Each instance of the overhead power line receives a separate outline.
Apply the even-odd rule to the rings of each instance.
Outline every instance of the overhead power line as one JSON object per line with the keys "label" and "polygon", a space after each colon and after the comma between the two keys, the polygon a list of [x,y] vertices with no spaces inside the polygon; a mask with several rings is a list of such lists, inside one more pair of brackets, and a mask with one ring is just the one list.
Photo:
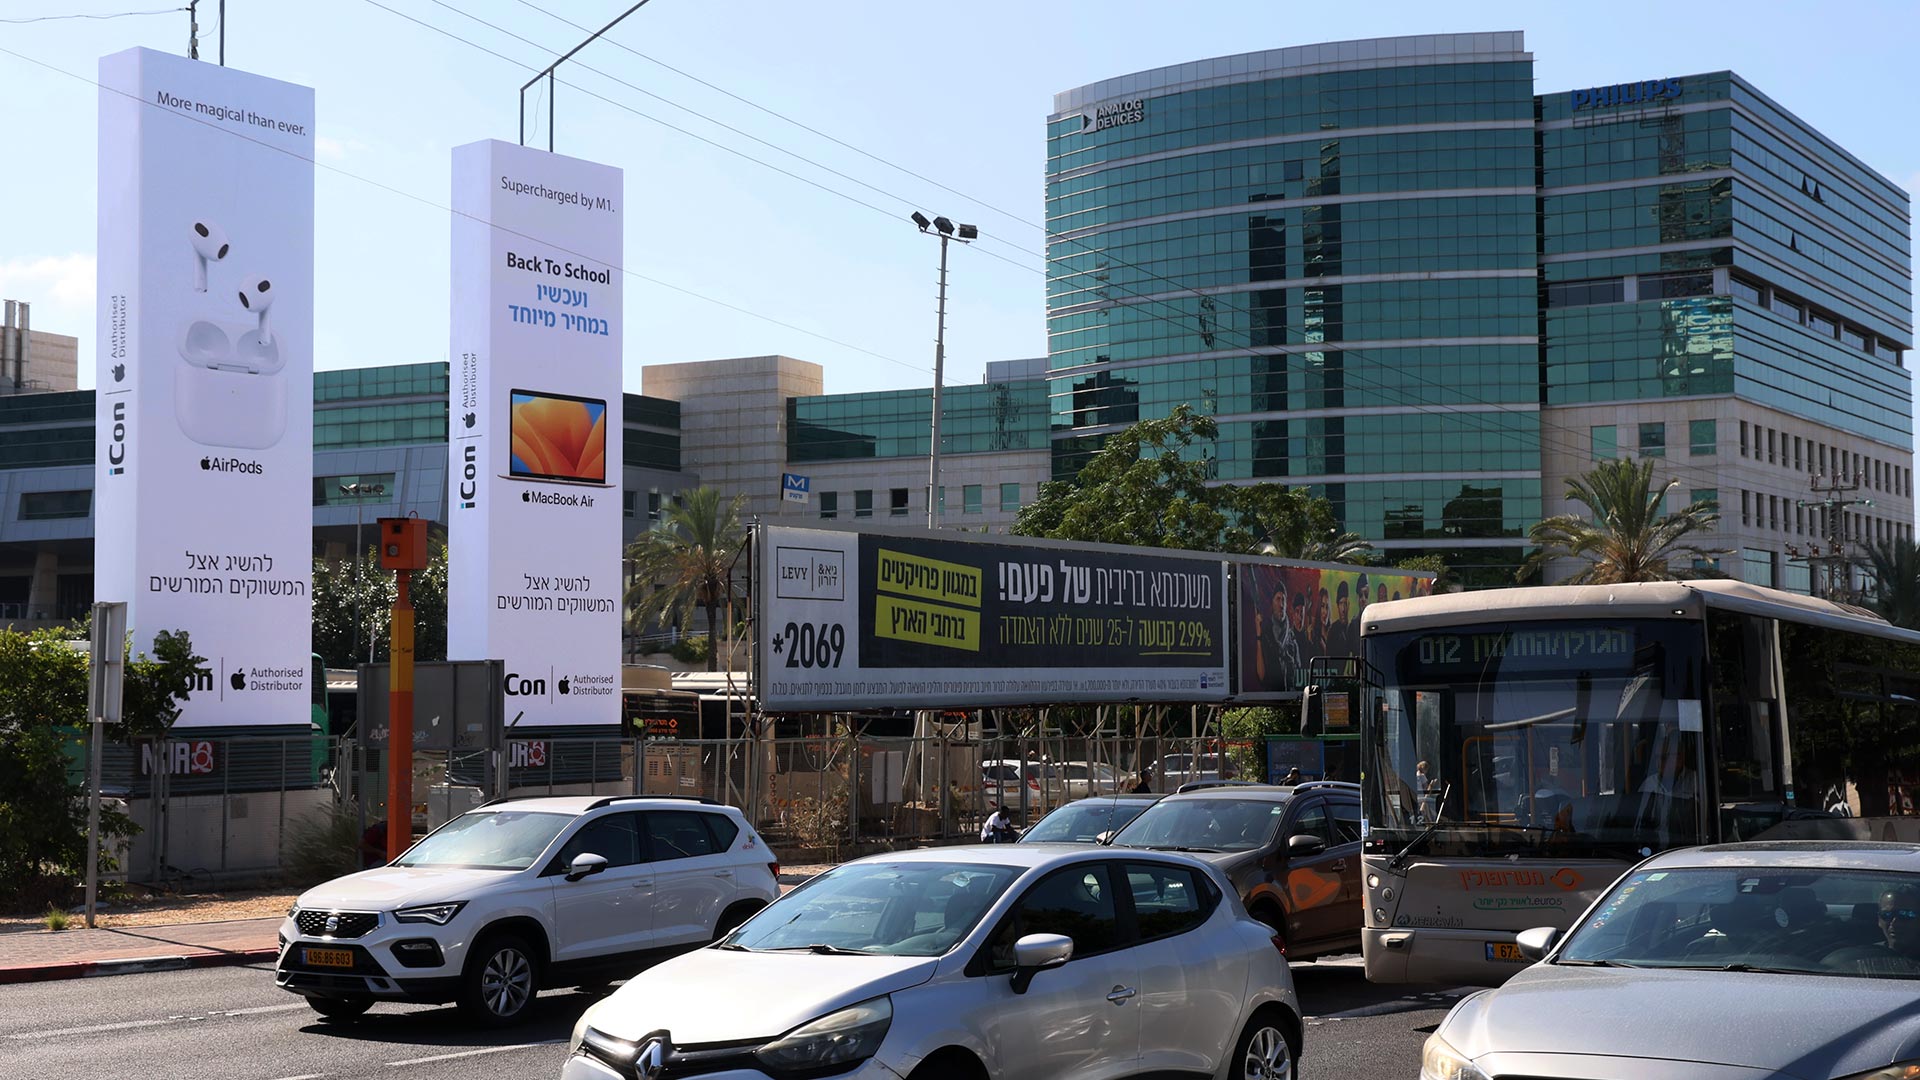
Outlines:
{"label": "overhead power line", "polygon": [[68,20],[107,20],[130,17],[171,14],[189,10],[185,7],[105,13],[75,13],[18,18],[0,18],[0,23],[9,24],[24,24]]}

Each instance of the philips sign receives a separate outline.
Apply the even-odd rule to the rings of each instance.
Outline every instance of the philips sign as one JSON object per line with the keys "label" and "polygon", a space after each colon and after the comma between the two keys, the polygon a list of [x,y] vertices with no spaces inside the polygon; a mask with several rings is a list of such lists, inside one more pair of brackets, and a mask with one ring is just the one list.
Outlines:
{"label": "philips sign", "polygon": [[1646,104],[1665,99],[1678,99],[1682,92],[1682,81],[1679,77],[1633,83],[1618,84],[1571,91],[1569,95],[1571,109],[1575,111],[1629,104]]}

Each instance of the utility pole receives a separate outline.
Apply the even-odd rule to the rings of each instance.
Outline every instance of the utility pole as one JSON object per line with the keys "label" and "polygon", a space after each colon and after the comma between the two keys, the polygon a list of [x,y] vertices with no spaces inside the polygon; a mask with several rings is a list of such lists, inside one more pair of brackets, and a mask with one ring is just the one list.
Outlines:
{"label": "utility pole", "polygon": [[396,578],[396,597],[391,614],[391,654],[389,682],[387,829],[388,862],[396,860],[412,843],[412,819],[414,628],[414,611],[410,599],[411,574],[428,568],[426,521],[417,517],[379,519],[379,526],[382,568],[394,571]]}
{"label": "utility pole", "polygon": [[1849,550],[1850,539],[1845,520],[1845,512],[1848,507],[1873,505],[1873,500],[1847,497],[1861,488],[1861,475],[1837,473],[1831,475],[1817,474],[1810,479],[1810,491],[1821,498],[1797,501],[1796,506],[1819,511],[1823,544],[1810,545],[1804,554],[1793,545],[1787,545],[1791,557],[1804,560],[1810,568],[1814,593],[1818,597],[1838,602],[1857,604],[1861,600],[1853,568],[1858,561]]}
{"label": "utility pole", "polygon": [[188,58],[195,60],[199,59],[197,42],[198,38],[197,7],[199,0],[189,0],[188,8],[190,21],[190,33]]}
{"label": "utility pole", "polygon": [[[940,523],[941,507],[940,466],[941,442],[941,414],[944,368],[944,328],[947,288],[949,240],[955,239],[956,225],[944,216],[929,219],[916,210],[909,216],[923,234],[936,235],[940,243],[936,346],[932,397],[927,524],[929,529],[937,529]],[[957,239],[963,243],[970,243],[978,237],[977,227],[961,223],[957,228]],[[928,233],[930,225],[936,232]]]}

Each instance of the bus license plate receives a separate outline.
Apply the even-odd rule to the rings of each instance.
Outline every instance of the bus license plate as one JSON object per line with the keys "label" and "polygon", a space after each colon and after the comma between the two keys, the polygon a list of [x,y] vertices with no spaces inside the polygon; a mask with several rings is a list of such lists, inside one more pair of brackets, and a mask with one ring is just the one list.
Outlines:
{"label": "bus license plate", "polygon": [[305,962],[310,965],[322,967],[351,968],[355,965],[352,951],[339,949],[305,948],[303,952]]}
{"label": "bus license plate", "polygon": [[1513,943],[1487,942],[1485,946],[1486,958],[1491,961],[1516,962],[1524,963],[1528,960],[1522,953],[1518,945]]}

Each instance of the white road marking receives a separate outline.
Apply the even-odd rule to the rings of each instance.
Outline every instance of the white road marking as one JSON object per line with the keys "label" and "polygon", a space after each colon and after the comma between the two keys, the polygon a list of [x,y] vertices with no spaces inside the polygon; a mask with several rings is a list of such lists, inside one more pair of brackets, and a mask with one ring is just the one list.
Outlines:
{"label": "white road marking", "polygon": [[304,1001],[287,1004],[232,1010],[216,1010],[201,1014],[179,1014],[163,1018],[129,1021],[31,1032],[11,1033],[5,1037],[14,1040],[28,1040],[136,1029],[176,1023],[202,1021],[210,1018],[247,1016],[305,1008]]}
{"label": "white road marking", "polygon": [[305,1074],[293,1077],[279,1078],[279,1080],[316,1080],[327,1075],[323,1073]]}
{"label": "white road marking", "polygon": [[564,1043],[564,1039],[554,1039],[537,1042],[495,1047],[488,1047],[385,1063],[390,1067],[400,1067],[525,1049],[542,1046],[558,1045]]}

